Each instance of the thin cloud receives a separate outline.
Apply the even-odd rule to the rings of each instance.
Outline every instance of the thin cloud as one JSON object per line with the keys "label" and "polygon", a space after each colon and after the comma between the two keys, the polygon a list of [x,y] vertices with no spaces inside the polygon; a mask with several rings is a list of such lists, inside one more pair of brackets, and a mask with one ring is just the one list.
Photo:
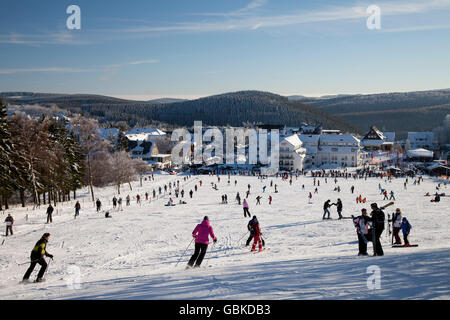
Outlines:
{"label": "thin cloud", "polygon": [[96,70],[92,69],[86,69],[66,68],[54,67],[50,67],[48,68],[26,68],[4,69],[0,69],[0,74],[7,74],[28,73],[45,72],[50,73],[78,73],[89,72],[93,72]]}
{"label": "thin cloud", "polygon": [[147,60],[134,61],[118,64],[109,65],[98,68],[76,68],[54,67],[32,68],[18,68],[0,69],[0,75],[16,74],[21,73],[43,73],[41,72],[50,73],[77,73],[98,72],[102,72],[107,71],[114,72],[118,70],[119,68],[131,65],[139,65],[153,63],[157,63],[160,61],[153,59]]}
{"label": "thin cloud", "polygon": [[[366,10],[369,4],[354,6],[339,6],[329,7],[325,9],[305,11],[288,14],[282,14],[267,16],[260,16],[247,14],[243,15],[238,13],[242,10],[246,11],[263,5],[266,1],[254,1],[244,8],[230,13],[205,14],[220,16],[226,18],[221,20],[200,22],[188,22],[165,26],[144,26],[132,28],[127,28],[115,31],[120,32],[151,35],[151,34],[167,32],[215,32],[235,30],[254,30],[262,28],[268,28],[292,26],[302,24],[361,19],[369,17]],[[434,0],[426,2],[399,2],[395,3],[385,2],[376,4],[381,8],[381,14],[384,16],[391,16],[423,13],[435,10],[450,8],[450,0]]]}

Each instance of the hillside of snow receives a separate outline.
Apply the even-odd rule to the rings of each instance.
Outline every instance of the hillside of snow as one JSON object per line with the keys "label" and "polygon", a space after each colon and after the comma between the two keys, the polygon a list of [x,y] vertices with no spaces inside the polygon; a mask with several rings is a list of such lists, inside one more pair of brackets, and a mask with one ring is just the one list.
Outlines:
{"label": "hillside of snow", "polygon": [[[118,190],[113,186],[95,190],[96,196],[102,200],[105,210],[110,210],[112,218],[106,219],[103,212],[97,213],[86,188],[78,192],[82,209],[79,217],[74,219],[74,201],[58,205],[53,215],[53,223],[46,224],[46,205],[36,210],[30,208],[14,208],[1,215],[3,222],[8,212],[15,218],[14,235],[1,238],[0,253],[0,299],[355,299],[450,299],[450,235],[448,231],[450,224],[449,196],[441,197],[441,203],[431,203],[424,193],[434,194],[438,181],[428,177],[419,185],[413,185],[411,177],[405,191],[403,177],[390,182],[378,177],[358,180],[339,178],[336,185],[333,178],[316,178],[321,182],[315,195],[311,176],[294,178],[292,185],[280,178],[270,177],[262,181],[256,177],[232,176],[228,185],[226,175],[216,176],[193,176],[183,182],[184,175],[169,175],[157,174],[154,181],[132,182],[132,192],[127,185],[122,187],[123,211],[112,210],[111,200]],[[351,219],[337,220],[336,206],[331,209],[332,220],[322,220],[323,204],[327,199],[343,199],[343,216],[358,215],[364,206],[370,213],[370,203],[376,202],[380,205],[387,203],[380,194],[379,183],[389,192],[393,189],[396,199],[395,204],[385,210],[386,216],[399,207],[412,225],[410,243],[420,245],[416,248],[390,248],[391,241],[386,229],[381,238],[385,257],[359,256],[356,232]],[[54,257],[46,276],[46,282],[38,284],[19,284],[28,266],[29,255],[34,245],[44,232],[52,233],[47,249]],[[186,264],[193,252],[192,230],[207,214],[218,240],[214,246],[211,242],[201,268],[185,270]],[[242,207],[235,202],[236,191],[244,198],[248,183],[252,186],[249,198],[250,213],[258,217],[267,249],[260,253],[252,253],[245,245],[248,218],[244,218]],[[144,194],[164,185],[178,180],[185,191],[184,199],[188,204],[165,207],[169,197],[169,192],[147,202]],[[369,266],[377,266],[381,273],[379,289],[368,288]],[[357,204],[354,199],[360,194],[368,199],[366,204]],[[128,193],[132,198],[130,207],[125,205],[125,198]],[[196,184],[198,189],[190,200],[189,192]],[[228,204],[221,204],[222,194],[228,195]],[[141,194],[142,203],[138,205],[134,196]],[[313,193],[312,204],[307,203],[309,191]],[[257,195],[262,196],[261,205],[255,205]],[[450,193],[442,183],[440,192]],[[278,193],[270,185],[271,180],[277,185]],[[172,198],[176,204],[181,199],[175,197],[172,189]],[[38,264],[31,278],[35,278],[39,268]],[[268,205],[269,194],[274,198],[272,204]],[[368,243],[368,253],[372,253],[372,244]],[[217,184],[218,190],[212,189],[211,182]],[[351,195],[350,188],[355,185],[355,193]],[[339,185],[342,192],[333,191]]]}

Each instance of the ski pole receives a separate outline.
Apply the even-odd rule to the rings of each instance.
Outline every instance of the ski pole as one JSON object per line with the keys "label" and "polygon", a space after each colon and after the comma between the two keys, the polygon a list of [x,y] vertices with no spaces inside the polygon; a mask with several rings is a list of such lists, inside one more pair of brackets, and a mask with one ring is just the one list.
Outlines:
{"label": "ski pole", "polygon": [[178,261],[175,267],[177,266],[180,261],[184,256],[186,252],[190,246],[194,239],[195,238],[193,238],[185,250],[183,254]]}
{"label": "ski pole", "polygon": [[[206,261],[205,267],[207,267],[209,262],[209,256]],[[214,249],[216,242],[213,242],[213,245],[211,249],[212,251]]]}
{"label": "ski pole", "polygon": [[236,244],[236,246],[238,246],[240,242],[245,236],[249,231],[247,231],[247,232],[243,234],[243,235],[238,241]]}
{"label": "ski pole", "polygon": [[53,259],[52,259],[50,260],[49,261],[47,267],[44,273],[42,278],[46,279],[45,278],[45,276],[49,268],[50,264]]}
{"label": "ski pole", "polygon": [[22,265],[35,262],[39,261],[37,260],[31,260],[33,261],[29,261],[22,263],[18,263],[19,266]]}

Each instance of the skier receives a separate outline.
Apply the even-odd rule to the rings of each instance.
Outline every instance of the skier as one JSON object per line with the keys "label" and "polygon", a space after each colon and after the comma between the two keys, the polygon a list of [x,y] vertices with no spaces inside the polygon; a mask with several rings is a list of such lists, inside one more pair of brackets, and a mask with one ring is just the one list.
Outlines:
{"label": "skier", "polygon": [[356,217],[352,216],[353,220],[353,222],[357,230],[358,240],[359,251],[358,255],[368,255],[367,250],[367,243],[369,240],[367,239],[368,231],[368,220],[367,211],[364,207],[361,211],[362,212],[361,216]]}
{"label": "skier", "polygon": [[354,191],[354,187],[355,188],[352,184],[351,188],[351,192],[353,195]]}
{"label": "skier", "polygon": [[189,260],[187,268],[193,267],[197,268],[200,267],[206,253],[209,242],[209,236],[213,237],[213,242],[216,243],[217,239],[214,234],[212,226],[210,225],[208,216],[205,216],[201,224],[198,224],[193,231],[192,234],[195,239],[195,248],[194,253]]}
{"label": "skier", "polygon": [[182,189],[180,193],[181,193],[181,196],[183,199],[184,195],[184,189]]}
{"label": "skier", "polygon": [[384,197],[383,200],[388,200],[388,197],[387,192],[385,189],[383,193]]}
{"label": "skier", "polygon": [[11,235],[13,235],[13,231],[12,228],[14,221],[13,216],[12,218],[11,214],[8,214],[8,215],[5,220],[6,226],[6,237],[7,237],[10,231]]}
{"label": "skier", "polygon": [[146,202],[148,199],[148,192],[146,192],[145,194]]}
{"label": "skier", "polygon": [[122,199],[123,198],[119,197],[118,202],[118,210],[123,211],[122,203]]}
{"label": "skier", "polygon": [[227,201],[227,196],[225,193],[224,198],[225,204],[229,203]]}
{"label": "skier", "polygon": [[239,193],[239,191],[236,196],[236,198],[235,198],[239,205],[241,205],[241,199]]}
{"label": "skier", "polygon": [[269,205],[271,205],[272,200],[272,196],[270,194],[268,199],[269,201]]}
{"label": "skier", "polygon": [[247,213],[250,218],[249,207],[249,206],[245,198],[243,201],[243,203],[244,217],[248,216],[247,215]]}
{"label": "skier", "polygon": [[[328,199],[324,204],[323,207],[324,212],[323,216],[323,220],[325,219],[330,219],[330,213],[329,209],[331,206],[330,201],[332,201]],[[326,218],[325,217],[327,213],[328,215],[328,217]]]}
{"label": "skier", "polygon": [[254,230],[254,236],[253,238],[254,240],[251,251],[256,251],[256,247],[258,244],[259,252],[260,252],[263,250],[262,241],[261,239],[262,233],[260,230],[259,223],[255,216],[254,222],[252,223],[252,227]]}
{"label": "skier", "polygon": [[189,193],[190,194],[190,198],[192,198],[193,194],[192,188]]}
{"label": "skier", "polygon": [[249,237],[246,242],[246,246],[248,246],[249,245],[251,241],[254,237],[256,233],[254,228],[253,227],[254,222],[258,220],[257,219],[256,216],[252,216],[254,217],[248,222],[247,229],[248,229],[250,233]]}
{"label": "skier", "polygon": [[261,196],[257,196],[256,199],[257,200],[256,205],[260,204],[260,202]]}
{"label": "skier", "polygon": [[140,199],[140,195],[139,194],[136,196],[137,204],[140,204],[141,203]]}
{"label": "skier", "polygon": [[265,193],[266,186],[264,186],[262,190],[263,193]]}
{"label": "skier", "polygon": [[78,200],[75,205],[75,214],[74,218],[76,219],[76,218],[79,214],[81,207],[80,203],[79,202]]}
{"label": "skier", "polygon": [[52,223],[52,214],[54,210],[53,206],[50,203],[49,206],[47,209],[47,224],[50,223]]}
{"label": "skier", "polygon": [[337,203],[333,203],[332,205],[336,205],[337,209],[337,214],[338,212],[339,218],[337,219],[342,219],[343,217],[341,213],[342,213],[343,206],[342,203],[341,199],[338,198],[337,201]]}
{"label": "skier", "polygon": [[98,198],[96,202],[96,207],[98,213],[101,209],[101,202]]}
{"label": "skier", "polygon": [[390,199],[388,200],[396,200],[394,196],[394,192],[392,190],[390,193]]}
{"label": "skier", "polygon": [[36,265],[36,264],[40,264],[41,268],[36,279],[36,282],[40,282],[44,280],[43,276],[47,268],[47,264],[44,258],[44,255],[53,260],[53,255],[49,254],[46,249],[46,246],[48,242],[50,237],[50,233],[44,233],[40,240],[36,243],[30,255],[31,263],[23,278],[23,282],[28,280]]}
{"label": "skier", "polygon": [[404,240],[404,245],[405,247],[409,247],[410,245],[408,240],[408,236],[412,227],[409,222],[406,218],[407,217],[403,217],[401,226],[403,234]]}
{"label": "skier", "polygon": [[112,200],[113,202],[113,208],[116,209],[117,205],[117,198],[114,196]]}
{"label": "skier", "polygon": [[398,207],[393,215],[391,221],[393,224],[393,236],[395,239],[394,245],[395,244],[401,244],[401,240],[399,236],[399,231],[401,230],[402,222],[402,218],[401,211]]}
{"label": "skier", "polygon": [[381,245],[380,238],[382,233],[384,229],[385,222],[385,215],[383,211],[379,208],[378,207],[376,203],[372,203],[371,205],[372,213],[371,211],[371,216],[368,221],[372,221],[371,237],[372,236],[374,240],[373,242],[372,240],[374,247],[374,255],[377,256],[383,256],[384,252]]}
{"label": "skier", "polygon": [[126,206],[130,206],[130,197],[131,196],[127,195],[126,200]]}
{"label": "skier", "polygon": [[312,193],[310,191],[309,194],[308,198],[309,198],[308,202],[310,205],[312,197]]}

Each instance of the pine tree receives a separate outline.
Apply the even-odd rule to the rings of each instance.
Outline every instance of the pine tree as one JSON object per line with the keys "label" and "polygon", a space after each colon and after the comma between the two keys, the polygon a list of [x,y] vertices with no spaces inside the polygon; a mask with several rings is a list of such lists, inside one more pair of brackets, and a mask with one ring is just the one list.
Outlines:
{"label": "pine tree", "polygon": [[116,151],[121,152],[119,151],[124,151],[129,152],[130,150],[128,142],[128,138],[125,135],[122,130],[120,130],[117,138],[116,147]]}
{"label": "pine tree", "polygon": [[2,200],[4,200],[5,206],[8,210],[7,200],[11,195],[15,187],[14,180],[14,176],[18,173],[12,161],[12,155],[14,148],[7,118],[7,109],[0,98],[0,210],[2,207]]}

